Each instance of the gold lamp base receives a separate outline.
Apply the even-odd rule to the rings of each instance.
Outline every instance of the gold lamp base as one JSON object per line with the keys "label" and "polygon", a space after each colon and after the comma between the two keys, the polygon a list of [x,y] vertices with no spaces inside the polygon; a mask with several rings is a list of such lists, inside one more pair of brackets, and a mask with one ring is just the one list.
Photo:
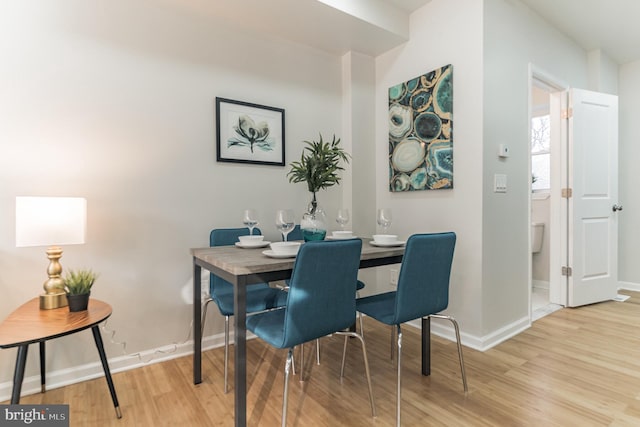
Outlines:
{"label": "gold lamp base", "polygon": [[40,295],[40,309],[54,309],[67,306],[68,302],[66,297],[66,293],[62,293],[52,294],[44,294]]}
{"label": "gold lamp base", "polygon": [[62,267],[59,262],[63,252],[61,248],[53,246],[48,248],[46,252],[50,263],[47,270],[48,277],[43,286],[45,294],[40,295],[40,309],[53,309],[67,306],[68,304],[65,291],[64,290],[64,281],[61,277]]}

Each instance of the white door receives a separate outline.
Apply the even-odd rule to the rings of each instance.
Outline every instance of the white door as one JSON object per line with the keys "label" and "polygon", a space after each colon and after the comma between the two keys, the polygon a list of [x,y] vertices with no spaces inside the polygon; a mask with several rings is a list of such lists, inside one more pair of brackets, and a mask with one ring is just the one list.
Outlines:
{"label": "white door", "polygon": [[565,98],[567,103],[566,126],[566,149],[562,149],[566,161],[562,181],[567,183],[563,193],[567,222],[565,227],[568,238],[561,248],[566,250],[567,263],[564,270],[567,284],[567,305],[573,307],[612,299],[617,295],[618,199],[618,100],[616,96],[571,88]]}

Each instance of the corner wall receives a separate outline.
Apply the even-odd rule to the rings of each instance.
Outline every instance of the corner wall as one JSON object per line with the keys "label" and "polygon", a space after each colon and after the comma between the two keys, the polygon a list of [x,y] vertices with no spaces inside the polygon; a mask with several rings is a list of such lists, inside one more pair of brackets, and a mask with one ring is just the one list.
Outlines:
{"label": "corner wall", "polygon": [[[482,251],[483,255],[483,334],[495,335],[496,331],[510,328],[512,334],[529,326],[529,261],[531,257],[529,243],[530,224],[529,161],[529,64],[574,87],[586,87],[588,72],[587,56],[585,51],[518,1],[502,0],[484,0],[484,91],[483,106],[484,116],[483,141],[483,232]],[[495,193],[493,189],[494,177],[497,173],[507,175],[508,193]],[[511,156],[503,160],[497,156],[499,144],[508,144]],[[487,341],[495,344],[500,338],[487,337]]]}
{"label": "corner wall", "polygon": [[589,80],[587,89],[598,92],[616,95],[618,94],[618,65],[603,52],[598,49],[588,52]]}
{"label": "corner wall", "polygon": [[[304,184],[290,184],[286,177],[288,167],[219,163],[215,159],[215,96],[285,108],[286,164],[301,154],[302,140],[341,134],[341,59],[307,47],[244,32],[167,2],[120,0],[101,2],[31,0],[0,3],[0,104],[2,153],[0,157],[0,286],[4,294],[0,304],[0,319],[41,292],[47,263],[44,248],[15,248],[14,213],[16,195],[62,195],[88,198],[88,232],[86,245],[64,247],[63,268],[92,267],[100,276],[91,295],[114,306],[107,328],[116,331],[115,341],[126,342],[128,354],[184,343],[188,338],[192,312],[190,297],[192,268],[189,248],[206,246],[211,228],[241,226],[242,208],[253,207],[260,209],[262,231],[271,240],[279,238],[273,222],[276,209],[292,207],[300,217],[310,198]],[[91,334],[78,334],[48,343],[48,373],[91,364],[100,373]],[[0,354],[0,383],[10,384],[16,354],[4,350]],[[332,213],[342,201],[341,188],[334,187],[319,194],[322,205]],[[205,336],[223,332],[223,317],[211,306]],[[110,359],[123,354],[123,349],[105,336],[105,349]],[[29,357],[26,377],[37,374],[37,358]],[[139,360],[134,356],[127,356],[132,365]]]}
{"label": "corner wall", "polygon": [[[456,231],[457,241],[452,272],[448,313],[456,317],[460,324],[466,344],[476,346],[475,337],[480,334],[482,321],[481,301],[482,219],[482,89],[482,3],[474,0],[433,0],[411,15],[410,39],[406,44],[376,58],[376,199],[377,207],[390,207],[393,211],[392,232],[404,239],[413,233],[448,231]],[[454,188],[449,190],[437,190],[396,193],[389,192],[388,173],[388,88],[448,64],[453,64],[453,124]],[[389,271],[381,268],[378,283],[389,283]],[[375,208],[369,214],[375,216]]]}
{"label": "corner wall", "polygon": [[[343,129],[342,133],[345,138],[345,146],[352,155],[351,164],[344,173],[342,201],[342,206],[349,209],[351,218],[347,227],[353,231],[356,236],[366,237],[375,234],[375,215],[370,214],[375,211],[376,190],[374,185],[376,173],[375,119],[375,58],[355,52],[350,52],[342,56],[343,80],[342,84],[343,100]],[[380,288],[377,284],[376,269],[361,269],[357,277],[368,285],[360,292],[362,296],[373,294]],[[330,227],[336,227],[336,223],[332,221]]]}
{"label": "corner wall", "polygon": [[620,66],[619,80],[620,142],[619,160],[620,178],[620,203],[624,208],[619,218],[619,279],[623,287],[640,290],[640,265],[638,261],[640,257],[640,216],[636,213],[640,212],[640,200],[637,189],[640,173],[638,166],[638,159],[640,159],[640,124],[638,120],[640,113],[640,60]]}

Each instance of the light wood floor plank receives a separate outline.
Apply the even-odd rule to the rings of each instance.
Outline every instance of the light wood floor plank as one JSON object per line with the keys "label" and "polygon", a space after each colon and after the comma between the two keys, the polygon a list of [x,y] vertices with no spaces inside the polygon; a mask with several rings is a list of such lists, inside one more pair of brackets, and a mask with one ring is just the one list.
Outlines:
{"label": "light wood floor plank", "polygon": [[[420,333],[409,327],[404,327],[403,368],[403,426],[455,426],[466,427],[523,426],[639,426],[640,420],[640,293],[624,292],[632,296],[625,302],[607,302],[574,309],[563,309],[537,321],[530,329],[484,353],[464,348],[470,393],[463,393],[455,343],[432,336],[432,376],[420,376]],[[233,384],[229,394],[223,394],[223,347],[203,353],[203,384],[192,385],[192,359],[185,357],[113,375],[124,417],[117,421],[104,377],[22,398],[21,402],[39,404],[69,403],[72,426],[233,426]],[[376,419],[371,417],[360,345],[350,338],[345,379],[339,376],[343,336],[322,338],[322,363],[316,366],[313,343],[306,346],[303,383],[298,375],[290,377],[289,425],[303,427],[366,426],[392,426],[395,422],[395,367],[389,354],[390,328],[365,318],[367,347],[378,414]],[[254,426],[276,426],[280,424],[285,351],[276,351],[257,339],[247,343],[248,401],[248,424]],[[231,362],[229,377],[233,379],[233,366]]]}

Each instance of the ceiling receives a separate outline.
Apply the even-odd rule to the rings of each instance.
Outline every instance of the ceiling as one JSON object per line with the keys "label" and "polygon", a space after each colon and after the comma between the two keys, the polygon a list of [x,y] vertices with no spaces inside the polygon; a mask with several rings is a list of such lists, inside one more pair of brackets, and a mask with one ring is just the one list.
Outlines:
{"label": "ceiling", "polygon": [[179,9],[188,9],[200,15],[206,16],[214,23],[239,28],[264,36],[284,39],[316,48],[334,54],[341,55],[354,51],[375,57],[406,42],[409,35],[409,15],[432,0],[268,0],[160,0]]}
{"label": "ceiling", "polygon": [[383,0],[392,4],[400,9],[410,13],[418,9],[424,5],[430,2],[432,0]]}
{"label": "ceiling", "polygon": [[[271,0],[267,2],[263,0],[163,0],[187,7],[197,8],[199,12],[225,23],[264,35],[285,39],[317,48],[333,54],[342,55],[351,51],[377,56],[407,41],[409,33],[409,17],[411,13],[427,4],[432,0]],[[524,4],[573,40],[586,51],[600,49],[619,65],[640,59],[640,25],[636,22],[640,16],[640,0],[519,0]]]}
{"label": "ceiling", "polygon": [[520,0],[526,5],[576,42],[587,51],[601,49],[612,59],[620,65],[640,59],[640,25],[638,21],[640,14],[640,1],[636,0]]}

